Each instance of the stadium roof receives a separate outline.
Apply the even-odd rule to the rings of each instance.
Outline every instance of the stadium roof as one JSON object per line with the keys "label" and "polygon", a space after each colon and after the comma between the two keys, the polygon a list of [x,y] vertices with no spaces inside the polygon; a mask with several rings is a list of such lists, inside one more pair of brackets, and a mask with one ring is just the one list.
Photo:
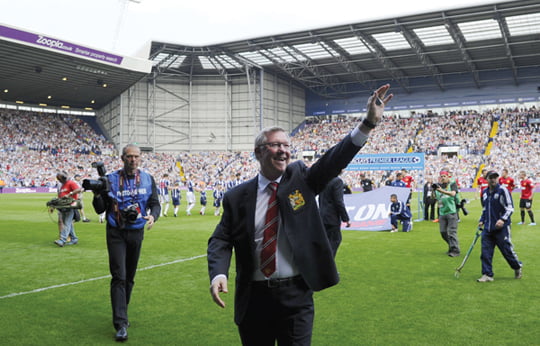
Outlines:
{"label": "stadium roof", "polygon": [[145,76],[174,78],[198,75],[245,75],[246,65],[272,72],[294,80],[316,94],[331,98],[346,98],[389,81],[407,94],[423,90],[445,90],[453,88],[477,88],[494,83],[519,84],[538,81],[540,77],[540,2],[536,0],[524,0],[499,3],[364,22],[262,37],[206,46],[189,46],[160,42],[152,42],[149,60],[118,56],[56,39],[0,25],[0,100],[76,108],[100,109]]}
{"label": "stadium roof", "polygon": [[50,37],[0,25],[0,100],[37,105],[44,105],[84,109],[99,109],[107,104],[138,81],[145,77],[151,70],[151,63],[146,60],[120,56],[71,43]]}
{"label": "stadium roof", "polygon": [[360,90],[371,90],[380,83],[389,82],[409,93],[428,88],[443,90],[458,87],[480,88],[488,83],[511,83],[516,85],[537,80],[540,76],[540,1],[514,1],[372,21],[256,38],[220,44],[194,47],[153,41],[150,54],[156,76],[214,75],[218,73],[224,75],[245,74],[246,65],[277,73],[292,79],[319,95],[326,97],[346,98]]}

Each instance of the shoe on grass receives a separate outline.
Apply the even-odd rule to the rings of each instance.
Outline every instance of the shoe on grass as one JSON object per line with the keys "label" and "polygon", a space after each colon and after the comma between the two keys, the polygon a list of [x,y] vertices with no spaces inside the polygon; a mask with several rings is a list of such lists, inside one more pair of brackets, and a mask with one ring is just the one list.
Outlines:
{"label": "shoe on grass", "polygon": [[514,270],[515,274],[515,279],[521,279],[522,277],[522,268],[518,268],[520,269],[516,269]]}
{"label": "shoe on grass", "polygon": [[529,226],[534,226],[537,224],[534,222],[532,222],[527,225]]}
{"label": "shoe on grass", "polygon": [[493,277],[491,277],[487,275],[484,274],[481,278],[477,279],[477,282],[490,282],[494,281]]}

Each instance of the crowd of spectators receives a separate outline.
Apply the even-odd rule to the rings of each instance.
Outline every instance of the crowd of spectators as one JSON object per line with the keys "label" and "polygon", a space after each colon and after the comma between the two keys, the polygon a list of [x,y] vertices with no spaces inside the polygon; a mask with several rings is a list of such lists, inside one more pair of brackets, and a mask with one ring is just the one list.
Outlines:
{"label": "crowd of spectators", "polygon": [[[419,184],[423,179],[422,175],[435,177],[442,168],[450,169],[463,187],[471,187],[481,164],[499,170],[506,167],[515,178],[519,170],[526,170],[533,178],[540,169],[540,163],[534,159],[540,156],[540,123],[535,123],[535,119],[540,120],[540,111],[532,108],[499,110],[481,113],[471,112],[454,112],[442,115],[430,114],[419,114],[406,118],[395,116],[386,116],[382,125],[375,130],[363,150],[362,154],[421,152],[426,153],[426,168],[424,172],[411,172]],[[117,149],[101,135],[96,133],[85,121],[73,116],[53,114],[41,114],[10,110],[0,110],[0,132],[2,143],[0,150],[0,178],[6,182],[6,186],[56,186],[55,176],[58,171],[65,170],[73,176],[95,177],[96,173],[90,163],[103,160],[108,171],[120,168]],[[180,152],[176,153],[143,153],[143,168],[152,173],[157,179],[166,173],[178,179],[183,172],[188,179],[211,186],[219,179],[231,179],[238,173],[245,179],[254,177],[259,167],[251,152]],[[324,118],[312,119],[299,129],[292,138],[292,158],[304,160],[309,164],[318,159],[327,149],[350,131],[359,118],[342,116],[335,119]],[[365,172],[345,171],[341,177],[352,188],[360,188],[360,174],[364,173],[375,181],[376,186],[383,185],[392,173],[383,171]],[[458,150],[441,155],[440,150],[445,147],[454,147]],[[493,123],[497,122],[498,134],[490,139]],[[492,140],[490,153],[485,151]]]}

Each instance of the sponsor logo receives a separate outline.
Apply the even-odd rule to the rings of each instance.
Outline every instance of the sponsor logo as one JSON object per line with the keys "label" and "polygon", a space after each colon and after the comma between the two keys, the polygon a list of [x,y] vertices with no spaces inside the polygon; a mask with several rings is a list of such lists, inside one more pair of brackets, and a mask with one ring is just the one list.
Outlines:
{"label": "sponsor logo", "polygon": [[388,215],[390,211],[389,205],[380,203],[382,204],[369,204],[360,206],[356,211],[353,217],[354,222],[355,221],[378,220],[382,219],[384,220],[388,219]]}
{"label": "sponsor logo", "polygon": [[63,44],[63,42],[58,40],[50,39],[46,37],[39,35],[37,40],[36,43],[47,46],[51,48],[62,48]]}
{"label": "sponsor logo", "polygon": [[36,191],[34,189],[30,188],[16,188],[15,193],[35,193]]}

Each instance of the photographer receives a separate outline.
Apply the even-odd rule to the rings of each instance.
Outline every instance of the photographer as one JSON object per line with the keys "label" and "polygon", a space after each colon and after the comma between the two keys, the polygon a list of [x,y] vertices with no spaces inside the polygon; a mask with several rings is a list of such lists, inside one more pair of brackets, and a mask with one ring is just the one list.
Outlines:
{"label": "photographer", "polygon": [[[76,210],[73,208],[58,208],[58,222],[60,233],[60,238],[54,241],[55,244],[60,247],[64,247],[64,245],[74,245],[78,243],[78,239],[76,235],[73,223]],[[70,179],[65,171],[57,173],[56,177],[60,184],[58,188],[58,198],[70,197],[74,199],[78,199],[78,195],[82,190],[80,186],[74,181]]]}
{"label": "photographer", "polygon": [[457,215],[457,206],[455,200],[458,190],[457,184],[450,181],[450,175],[448,171],[444,170],[440,172],[440,183],[432,186],[435,191],[435,196],[438,202],[439,212],[439,229],[442,237],[448,245],[449,249],[447,253],[449,257],[456,257],[460,255],[459,243],[457,233],[458,218]]}
{"label": "photographer", "polygon": [[112,277],[110,290],[113,314],[113,324],[117,332],[115,337],[118,342],[127,340],[127,329],[129,325],[127,311],[144,234],[144,226],[147,225],[147,229],[151,228],[160,215],[160,205],[154,177],[138,168],[141,162],[141,149],[135,145],[130,144],[123,148],[121,159],[124,165],[122,169],[104,176],[103,166],[97,168],[101,176],[99,181],[85,181],[83,186],[94,191],[93,207],[98,214],[106,211],[107,226],[106,227],[110,269]]}

